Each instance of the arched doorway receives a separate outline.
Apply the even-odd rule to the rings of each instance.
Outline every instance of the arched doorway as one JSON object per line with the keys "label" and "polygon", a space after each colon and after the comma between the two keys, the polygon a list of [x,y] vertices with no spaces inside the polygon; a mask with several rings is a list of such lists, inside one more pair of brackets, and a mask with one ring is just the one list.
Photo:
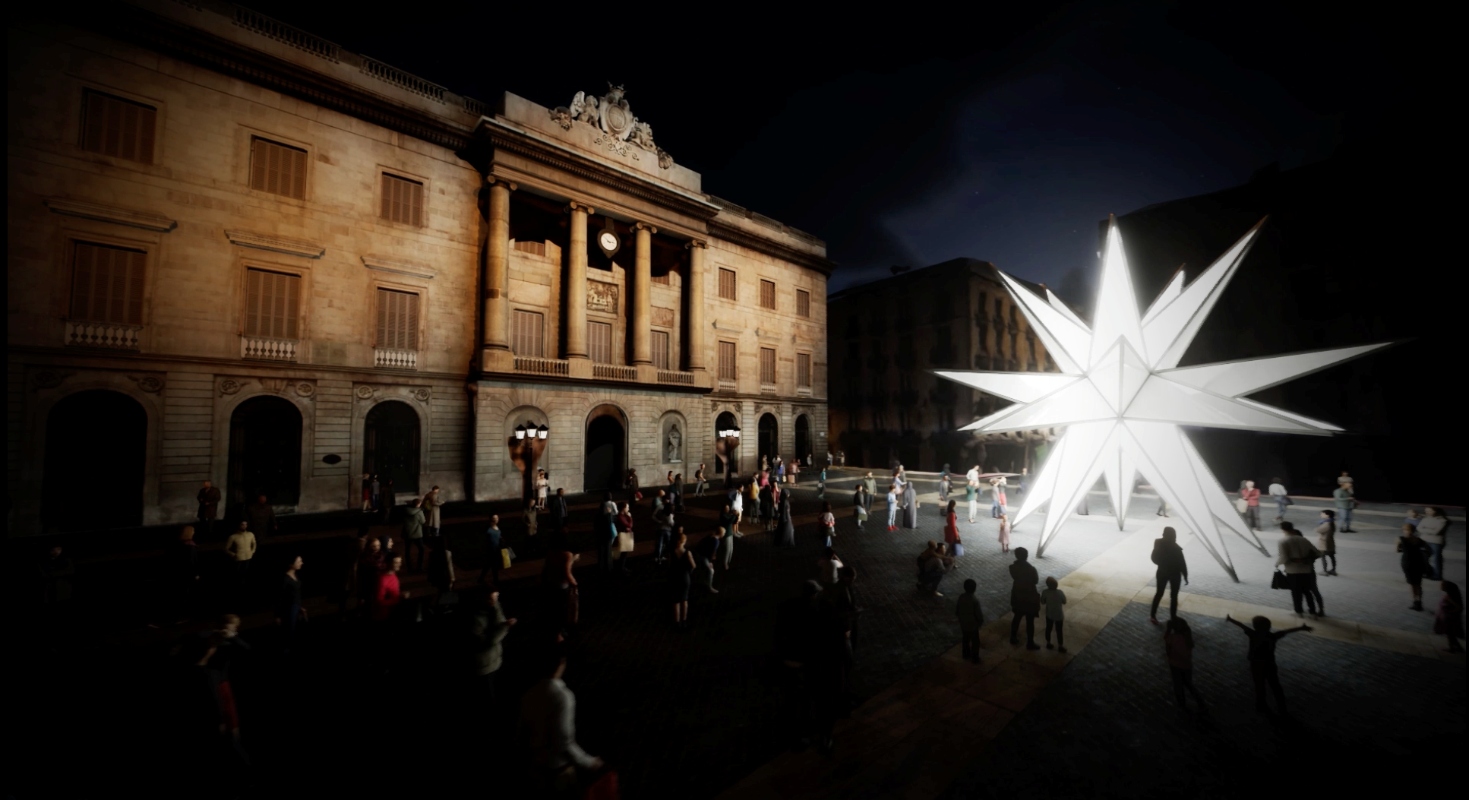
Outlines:
{"label": "arched doorway", "polygon": [[621,488],[626,468],[626,429],[621,411],[613,406],[600,406],[590,414],[586,429],[583,491],[601,491]]}
{"label": "arched doorway", "polygon": [[118,391],[96,390],[75,393],[56,403],[47,418],[42,488],[41,522],[44,531],[57,532],[141,526],[144,501],[143,492],[146,463],[147,414],[140,403]]}
{"label": "arched doorway", "polygon": [[735,437],[719,437],[718,432],[738,429],[738,423],[734,414],[726,411],[719,414],[715,420],[716,441],[715,456],[715,474],[723,474],[736,469],[739,439]]}
{"label": "arched doorway", "polygon": [[758,458],[767,459],[773,464],[774,458],[778,455],[779,439],[778,423],[776,417],[768,413],[761,416],[758,422]]}
{"label": "arched doorway", "polygon": [[[798,416],[795,422],[795,437],[796,457],[803,460],[811,456],[813,465],[817,462],[812,444],[809,417],[803,414]],[[824,453],[820,462],[824,464]]]}
{"label": "arched doorway", "polygon": [[365,420],[363,472],[377,474],[383,487],[391,480],[395,493],[417,493],[420,467],[421,439],[419,416],[409,404],[398,401],[385,401],[374,406],[368,413]]}
{"label": "arched doorway", "polygon": [[231,420],[227,507],[232,512],[236,512],[257,495],[264,494],[272,505],[295,505],[299,500],[302,420],[299,410],[290,402],[274,396],[260,396],[243,401],[233,412]]}

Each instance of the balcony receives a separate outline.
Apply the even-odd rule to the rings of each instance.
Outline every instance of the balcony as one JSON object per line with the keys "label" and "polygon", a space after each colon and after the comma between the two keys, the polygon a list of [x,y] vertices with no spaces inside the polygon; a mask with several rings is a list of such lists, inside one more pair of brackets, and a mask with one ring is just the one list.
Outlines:
{"label": "balcony", "polygon": [[285,362],[293,362],[297,361],[298,340],[292,339],[281,339],[247,336],[242,336],[242,348],[241,357],[245,359]]}
{"label": "balcony", "polygon": [[761,382],[760,387],[760,393],[765,394],[777,394],[777,388],[775,384],[769,384]]}
{"label": "balcony", "polygon": [[797,386],[796,391],[797,395],[803,397],[810,397],[813,393],[812,388],[809,384],[804,386]]}
{"label": "balcony", "polygon": [[595,379],[606,380],[637,381],[637,368],[633,366],[622,366],[609,364],[593,363],[592,368],[592,374]]}
{"label": "balcony", "polygon": [[66,324],[65,345],[74,346],[129,350],[139,350],[139,334],[142,330],[142,326],[109,323],[69,321]]}
{"label": "balcony", "polygon": [[418,354],[417,350],[408,350],[385,348],[375,348],[374,366],[380,368],[410,370],[415,370]]}
{"label": "balcony", "polygon": [[691,372],[664,370],[660,369],[657,373],[657,381],[661,384],[666,384],[695,387],[695,375]]}
{"label": "balcony", "polygon": [[570,372],[568,361],[564,360],[533,357],[515,356],[513,363],[514,372],[541,375],[568,376]]}
{"label": "balcony", "polygon": [[720,392],[736,392],[738,389],[737,381],[733,379],[726,379],[722,378],[718,380],[717,387]]}

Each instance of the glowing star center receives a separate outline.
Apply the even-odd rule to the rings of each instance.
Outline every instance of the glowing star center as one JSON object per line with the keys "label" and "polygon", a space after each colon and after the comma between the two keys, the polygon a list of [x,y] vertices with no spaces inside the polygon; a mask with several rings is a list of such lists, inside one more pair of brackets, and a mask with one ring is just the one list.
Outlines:
{"label": "glowing star center", "polygon": [[1124,524],[1135,478],[1141,474],[1230,576],[1238,580],[1223,534],[1230,530],[1268,556],[1255,531],[1249,530],[1180,426],[1216,427],[1269,432],[1330,435],[1340,428],[1250,400],[1244,396],[1388,346],[1377,344],[1181,368],[1178,363],[1249,250],[1263,219],[1186,288],[1181,273],[1174,277],[1144,315],[1139,315],[1119,229],[1110,221],[1093,329],[1048,291],[1042,299],[1002,272],[1000,277],[1059,368],[1060,373],[937,372],[942,376],[1015,403],[964,428],[987,433],[1065,427],[1011,523],[1015,525],[1049,505],[1036,554],[1041,555],[1090,487],[1105,477],[1120,529]]}

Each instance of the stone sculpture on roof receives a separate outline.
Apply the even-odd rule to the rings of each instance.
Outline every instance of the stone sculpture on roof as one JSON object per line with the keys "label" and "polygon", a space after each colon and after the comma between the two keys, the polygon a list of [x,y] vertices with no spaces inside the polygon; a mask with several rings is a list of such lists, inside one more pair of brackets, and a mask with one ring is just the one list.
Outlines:
{"label": "stone sculpture on roof", "polygon": [[570,130],[575,123],[579,122],[591,125],[600,132],[593,142],[617,154],[640,161],[639,150],[654,153],[662,169],[671,168],[673,161],[671,155],[657,146],[654,141],[651,126],[631,114],[624,87],[609,84],[609,92],[600,98],[585,92],[577,92],[569,106],[557,107],[549,111],[549,116],[565,130]]}

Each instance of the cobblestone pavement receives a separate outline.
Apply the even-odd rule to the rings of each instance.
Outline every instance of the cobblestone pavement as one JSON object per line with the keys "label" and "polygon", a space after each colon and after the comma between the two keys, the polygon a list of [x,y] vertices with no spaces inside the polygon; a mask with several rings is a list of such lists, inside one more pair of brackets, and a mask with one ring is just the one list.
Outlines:
{"label": "cobblestone pavement", "polygon": [[[1195,640],[1195,685],[1210,707],[1208,716],[1177,710],[1157,629],[1147,623],[1147,608],[1133,603],[1121,611],[981,754],[964,774],[939,796],[947,799],[1003,797],[1240,797],[1306,789],[1314,793],[1347,787],[1402,786],[1405,778],[1424,789],[1457,783],[1442,768],[1455,763],[1465,744],[1465,683],[1463,667],[1294,633],[1279,643],[1278,663],[1293,721],[1255,713],[1244,635],[1222,619],[1191,617]],[[964,743],[955,741],[956,757],[963,757]],[[1276,625],[1292,625],[1293,618],[1281,617]]]}

